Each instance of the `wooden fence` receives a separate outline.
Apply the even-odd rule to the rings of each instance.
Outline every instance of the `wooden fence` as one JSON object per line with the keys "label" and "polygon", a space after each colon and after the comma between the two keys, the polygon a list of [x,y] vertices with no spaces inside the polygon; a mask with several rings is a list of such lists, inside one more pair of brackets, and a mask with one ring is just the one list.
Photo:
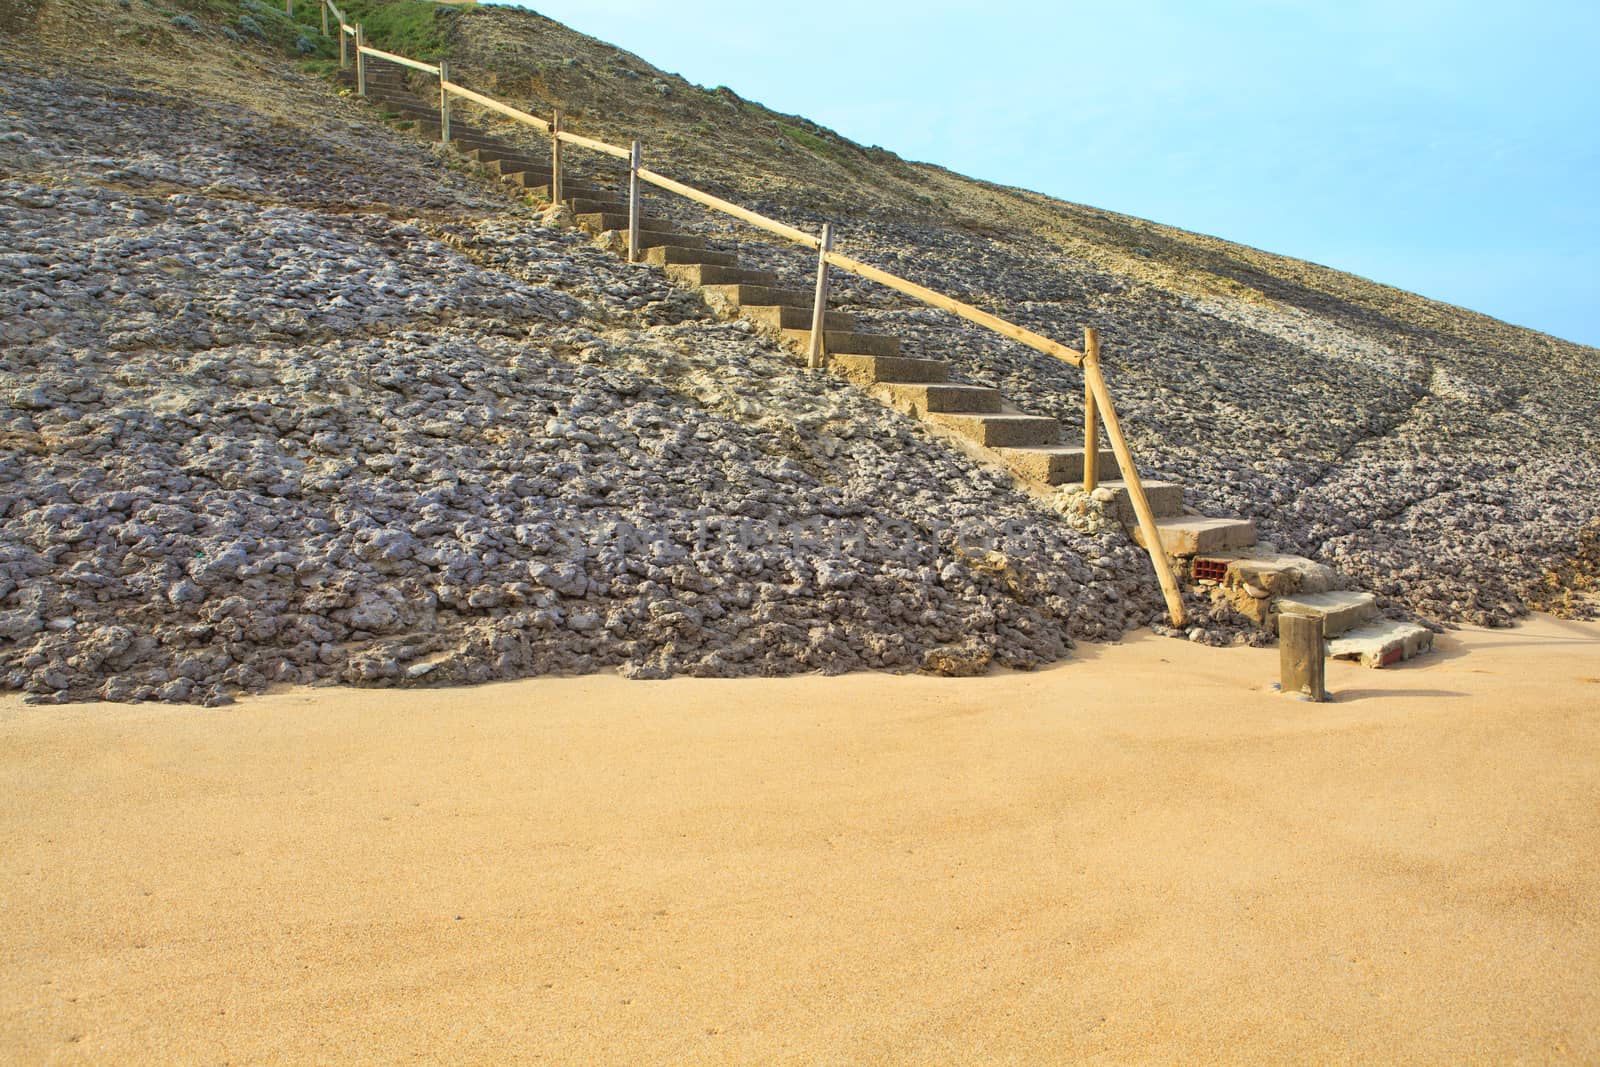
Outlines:
{"label": "wooden fence", "polygon": [[829,291],[829,268],[837,268],[878,283],[903,294],[977,324],[1011,340],[1082,369],[1085,377],[1084,490],[1092,492],[1098,485],[1099,440],[1102,427],[1113,450],[1174,626],[1184,626],[1186,617],[1177,580],[1166,554],[1152,509],[1124,435],[1102,371],[1098,331],[1086,328],[1083,350],[1075,349],[971,305],[832,250],[833,226],[825,224],[819,237],[665,176],[643,166],[643,148],[636,140],[627,149],[565,130],[559,110],[549,121],[453,82],[446,62],[430,64],[368,46],[362,24],[351,24],[332,0],[322,0],[324,21],[330,13],[338,25],[341,66],[349,66],[347,39],[354,39],[358,94],[366,96],[366,56],[387,61],[439,78],[442,141],[449,142],[452,96],[549,135],[551,141],[553,202],[562,201],[562,145],[571,145],[627,162],[629,170],[628,261],[640,260],[641,184],[649,184],[818,252],[818,270],[808,363],[814,367],[826,366],[824,321]]}

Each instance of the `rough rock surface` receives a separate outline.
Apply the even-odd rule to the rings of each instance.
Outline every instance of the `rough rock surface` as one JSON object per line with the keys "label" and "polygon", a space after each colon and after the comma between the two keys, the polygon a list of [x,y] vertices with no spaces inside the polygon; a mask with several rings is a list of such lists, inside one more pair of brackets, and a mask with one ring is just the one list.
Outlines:
{"label": "rough rock surface", "polygon": [[[882,668],[966,673],[1052,661],[1076,638],[1110,639],[1159,617],[1160,597],[1142,554],[1114,524],[1066,520],[837,379],[807,374],[743,324],[722,322],[652,269],[628,268],[440,152],[404,137],[255,41],[230,47],[206,10],[180,33],[145,0],[30,9],[67,22],[54,46],[26,18],[0,40],[0,512],[0,684],[44,701],[91,697],[219,702],[279,681],[417,685],[613,667],[641,677]],[[1333,564],[1343,582],[1376,590],[1387,606],[1444,622],[1509,622],[1532,602],[1591,612],[1594,601],[1562,595],[1588,567],[1600,506],[1600,386],[1592,352],[1294,261],[913,165],[719,91],[706,92],[529,14],[489,8],[450,16],[458,77],[505,96],[534,83],[534,104],[562,103],[582,131],[610,137],[649,122],[656,166],[797,224],[838,223],[845,251],[1069,340],[1088,324],[1105,333],[1109,379],[1146,475],[1185,481],[1192,506],[1256,518],[1264,539]],[[836,276],[837,306],[1038,413],[1080,419],[1077,372],[849,276]],[[811,258],[660,197],[652,208],[805,285]],[[1198,607],[1192,641],[1244,640],[1239,623]],[[580,171],[614,183],[604,163],[578,155]]]}
{"label": "rough rock surface", "polygon": [[[116,93],[74,77],[7,70],[5,93],[32,101],[0,150],[4,361],[0,389],[0,683],[39,699],[219,701],[275,683],[433,684],[618,667],[633,676],[762,674],[878,668],[968,673],[992,663],[1026,668],[1062,657],[1072,638],[1111,638],[1148,619],[1159,604],[1139,554],[1116,529],[1090,536],[1054,519],[995,472],[956,454],[851,388],[805,372],[743,324],[716,322],[696,298],[485,195],[402,143],[371,183],[341,178],[347,197],[335,208],[322,196],[338,175],[360,175],[375,132],[335,123],[317,132],[243,122],[151,91]],[[306,175],[281,166],[300,152]]]}

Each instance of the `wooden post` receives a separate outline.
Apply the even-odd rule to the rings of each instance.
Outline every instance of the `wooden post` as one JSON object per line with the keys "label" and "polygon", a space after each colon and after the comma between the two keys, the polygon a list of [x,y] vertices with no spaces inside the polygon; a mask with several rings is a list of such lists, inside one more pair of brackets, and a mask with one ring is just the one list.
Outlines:
{"label": "wooden post", "polygon": [[1154,515],[1124,436],[1097,359],[1084,361],[1083,368],[1087,379],[1095,395],[1106,433],[1115,454],[1137,518],[1142,538],[1162,588],[1172,625],[1178,628],[1186,624],[1186,618],[1181,593],[1166,554]]}
{"label": "wooden post", "polygon": [[321,25],[321,33],[325,38],[329,32],[328,13],[327,5],[324,3],[320,5]]}
{"label": "wooden post", "polygon": [[[1086,376],[1085,385],[1085,437],[1083,467],[1083,488],[1086,493],[1092,493],[1098,484],[1099,431],[1096,398]],[[1097,328],[1086,328],[1084,332],[1085,342],[1085,364],[1092,362],[1098,367],[1100,356],[1100,344]]]}
{"label": "wooden post", "polygon": [[639,172],[642,166],[642,147],[640,141],[634,140],[631,147],[630,166],[628,258],[630,263],[639,263],[640,255],[641,192]]}
{"label": "wooden post", "polygon": [[828,254],[832,249],[833,236],[831,223],[824,223],[821,232],[814,306],[809,343],[808,366],[813,369],[820,369],[826,365],[826,316],[830,287]]}
{"label": "wooden post", "polygon": [[294,13],[293,4],[293,0],[285,0],[286,14],[292,18]]}
{"label": "wooden post", "polygon": [[1280,686],[1282,692],[1301,695],[1318,702],[1326,701],[1323,618],[1313,615],[1283,614],[1278,617],[1278,627],[1280,647]]}
{"label": "wooden post", "polygon": [[358,96],[366,97],[366,67],[363,50],[365,44],[364,29],[363,24],[357,23],[355,29],[356,63]]}
{"label": "wooden post", "polygon": [[439,60],[440,95],[440,140],[442,144],[448,144],[451,139],[450,123],[451,119],[450,107],[451,109],[450,97],[445,87],[446,83],[449,79],[447,62],[443,59]]}
{"label": "wooden post", "polygon": [[340,65],[341,69],[345,69],[349,67],[348,52],[348,36],[344,30],[344,26],[341,24],[338,35],[340,48]]}
{"label": "wooden post", "polygon": [[560,137],[563,122],[562,111],[554,109],[551,131],[551,155],[552,159],[551,200],[554,205],[561,205],[564,200],[562,165],[562,142]]}

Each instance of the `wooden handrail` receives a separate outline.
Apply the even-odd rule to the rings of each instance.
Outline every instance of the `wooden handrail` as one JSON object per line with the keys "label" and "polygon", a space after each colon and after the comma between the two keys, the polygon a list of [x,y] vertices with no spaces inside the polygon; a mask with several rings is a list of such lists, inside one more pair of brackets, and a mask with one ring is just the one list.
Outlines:
{"label": "wooden handrail", "polygon": [[773,233],[815,250],[821,246],[819,238],[730,202],[700,191],[642,167],[638,173],[641,179],[696,202],[740,219],[753,226]]}
{"label": "wooden handrail", "polygon": [[343,14],[332,0],[323,0],[324,6],[334,17],[342,28],[347,22]]}
{"label": "wooden handrail", "polygon": [[1154,514],[1126,441],[1096,354],[1093,358],[1086,359],[1083,365],[1086,380],[1098,401],[1099,414],[1117,459],[1148,554],[1160,584],[1172,624],[1179,628],[1186,624],[1186,615],[1177,581],[1167,557]]}
{"label": "wooden handrail", "polygon": [[547,133],[551,130],[550,124],[544,120],[461,86],[445,79],[440,85],[444,90],[519,122],[535,127]]}
{"label": "wooden handrail", "polygon": [[838,253],[829,253],[827,258],[830,263],[984,326],[993,331],[1041,352],[1081,367],[1084,360],[1083,353],[968,304]]}
{"label": "wooden handrail", "polygon": [[396,54],[384,51],[364,45],[360,48],[363,53],[436,76],[440,73],[438,66],[424,63]]}
{"label": "wooden handrail", "polygon": [[625,160],[631,160],[631,150],[612,145],[563,130],[559,135],[562,141]]}
{"label": "wooden handrail", "polygon": [[[441,104],[447,92],[551,135],[555,139],[630,162],[630,171],[636,178],[819,252],[819,270],[830,264],[946,311],[1083,370],[1086,384],[1086,488],[1093,488],[1095,460],[1099,457],[1094,422],[1103,425],[1121,470],[1145,546],[1153,564],[1174,626],[1185,626],[1186,615],[1176,577],[1167,558],[1155,517],[1125,438],[1100,366],[1098,343],[1090,330],[1085,351],[1081,352],[976,307],[850,257],[831,251],[826,240],[639,166],[636,148],[626,149],[566,131],[555,124],[449,81],[443,65],[431,65],[364,45],[359,28],[350,26],[332,0],[321,1],[339,20],[340,33],[356,37],[358,56],[369,55],[435,75],[440,78]],[[825,317],[820,302],[815,312],[813,326]]]}

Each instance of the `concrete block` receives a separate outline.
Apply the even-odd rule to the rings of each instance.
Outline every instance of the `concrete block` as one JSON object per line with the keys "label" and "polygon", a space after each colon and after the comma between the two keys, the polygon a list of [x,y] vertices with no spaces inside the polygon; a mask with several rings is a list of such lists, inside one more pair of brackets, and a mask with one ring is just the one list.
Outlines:
{"label": "concrete block", "polygon": [[1324,619],[1325,637],[1332,638],[1378,617],[1378,610],[1375,597],[1371,593],[1355,591],[1331,591],[1322,593],[1302,593],[1275,599],[1273,610],[1278,614],[1315,615]]}
{"label": "concrete block", "polygon": [[[1247,546],[1255,542],[1255,528],[1253,520],[1234,518],[1215,518],[1195,516],[1158,519],[1157,524],[1164,551],[1171,556],[1189,556],[1214,553]],[[1135,525],[1132,532],[1134,539],[1142,546],[1146,546],[1142,530]]]}
{"label": "concrete block", "polygon": [[887,356],[838,354],[829,357],[829,367],[851,381],[861,385],[869,385],[877,382],[940,383],[947,381],[949,370],[948,361],[921,359],[899,356]]}
{"label": "concrete block", "polygon": [[[1083,447],[1065,446],[1036,448],[1005,448],[1000,450],[1001,459],[1017,473],[1023,477],[1050,485],[1064,485],[1082,481],[1085,453]],[[1097,464],[1099,472],[1103,475],[1118,471],[1116,456],[1113,450],[1102,449]]]}
{"label": "concrete block", "polygon": [[929,413],[928,419],[966,437],[986,448],[1040,446],[1059,443],[1060,429],[1058,421],[1048,417],[1017,414],[951,414]]}

